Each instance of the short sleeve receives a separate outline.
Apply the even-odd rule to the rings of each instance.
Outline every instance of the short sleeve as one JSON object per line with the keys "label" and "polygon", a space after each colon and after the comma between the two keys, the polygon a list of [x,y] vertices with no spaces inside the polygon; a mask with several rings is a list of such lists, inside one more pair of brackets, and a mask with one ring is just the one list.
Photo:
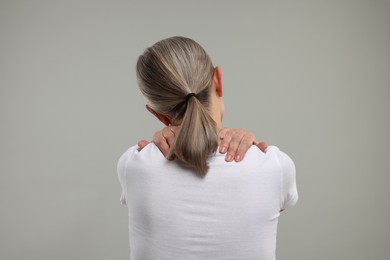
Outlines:
{"label": "short sleeve", "polygon": [[284,209],[294,206],[297,203],[298,199],[298,195],[296,183],[296,170],[295,165],[291,158],[285,153],[281,151],[279,157],[282,170],[281,180],[282,190],[282,199],[281,208]]}
{"label": "short sleeve", "polygon": [[117,171],[118,177],[122,190],[121,194],[120,199],[121,204],[126,205],[126,196],[127,192],[126,177],[126,172],[127,164],[129,159],[134,153],[138,148],[137,146],[132,146],[134,147],[129,148],[120,158],[117,164]]}

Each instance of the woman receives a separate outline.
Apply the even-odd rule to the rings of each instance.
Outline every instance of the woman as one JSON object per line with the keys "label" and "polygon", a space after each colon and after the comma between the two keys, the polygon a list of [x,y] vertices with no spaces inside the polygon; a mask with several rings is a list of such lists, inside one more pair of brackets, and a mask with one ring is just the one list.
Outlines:
{"label": "woman", "polygon": [[193,40],[182,37],[173,37],[158,42],[144,52],[139,58],[137,64],[137,76],[140,89],[147,101],[147,109],[166,125],[179,126],[167,157],[174,157],[173,162],[166,159],[155,144],[149,144],[140,151],[137,146],[132,147],[123,154],[118,163],[118,173],[122,189],[121,201],[128,205],[131,259],[170,259],[275,259],[277,223],[280,211],[295,204],[298,198],[295,181],[295,167],[291,159],[277,148],[271,145],[265,153],[254,146],[248,150],[243,160],[239,162],[226,162],[222,154],[218,149],[221,140],[218,135],[224,112],[222,97],[221,71],[219,67],[215,68],[203,48]]}

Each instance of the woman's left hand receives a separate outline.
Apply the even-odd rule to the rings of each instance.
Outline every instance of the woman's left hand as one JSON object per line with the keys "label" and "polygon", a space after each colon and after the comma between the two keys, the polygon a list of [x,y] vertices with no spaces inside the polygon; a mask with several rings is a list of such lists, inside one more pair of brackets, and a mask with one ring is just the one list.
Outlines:
{"label": "woman's left hand", "polygon": [[268,146],[265,142],[260,142],[255,141],[255,137],[253,133],[245,129],[222,128],[219,134],[221,141],[219,149],[219,153],[226,153],[225,161],[229,162],[234,161],[238,162],[242,160],[249,148],[253,145],[255,145],[264,152],[265,152]]}

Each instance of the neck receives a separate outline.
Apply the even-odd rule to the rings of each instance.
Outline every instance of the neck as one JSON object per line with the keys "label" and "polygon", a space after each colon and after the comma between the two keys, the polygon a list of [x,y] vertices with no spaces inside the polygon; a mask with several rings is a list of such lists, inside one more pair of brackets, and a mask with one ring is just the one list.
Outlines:
{"label": "neck", "polygon": [[215,121],[217,128],[218,132],[222,127],[222,122],[224,111],[224,107],[222,99],[218,97],[214,96],[211,99],[210,106],[208,110],[209,113],[213,120]]}

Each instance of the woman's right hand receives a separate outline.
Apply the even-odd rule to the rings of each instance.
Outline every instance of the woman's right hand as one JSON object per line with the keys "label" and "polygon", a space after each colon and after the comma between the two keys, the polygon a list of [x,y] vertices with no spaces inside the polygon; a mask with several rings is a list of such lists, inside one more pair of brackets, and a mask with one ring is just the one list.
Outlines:
{"label": "woman's right hand", "polygon": [[[153,136],[153,141],[152,141],[159,149],[164,156],[169,160],[173,160],[175,158],[171,157],[168,157],[170,148],[175,138],[179,128],[176,126],[169,126],[165,127],[161,130],[157,131]],[[140,140],[137,144],[140,148],[141,151],[146,145],[150,143],[149,141],[144,140]]]}
{"label": "woman's right hand", "polygon": [[[225,159],[228,162],[234,161],[239,162],[244,158],[246,152],[252,145],[256,145],[259,149],[265,152],[268,146],[265,142],[256,142],[254,134],[244,129],[221,128],[219,135],[221,142],[219,148],[219,153],[226,154]],[[175,126],[167,126],[161,130],[156,132],[153,137],[153,143],[158,147],[165,157],[169,160],[174,160],[168,157],[170,146],[172,145],[179,128]],[[144,140],[140,140],[138,143],[141,151],[144,147],[151,142]]]}

